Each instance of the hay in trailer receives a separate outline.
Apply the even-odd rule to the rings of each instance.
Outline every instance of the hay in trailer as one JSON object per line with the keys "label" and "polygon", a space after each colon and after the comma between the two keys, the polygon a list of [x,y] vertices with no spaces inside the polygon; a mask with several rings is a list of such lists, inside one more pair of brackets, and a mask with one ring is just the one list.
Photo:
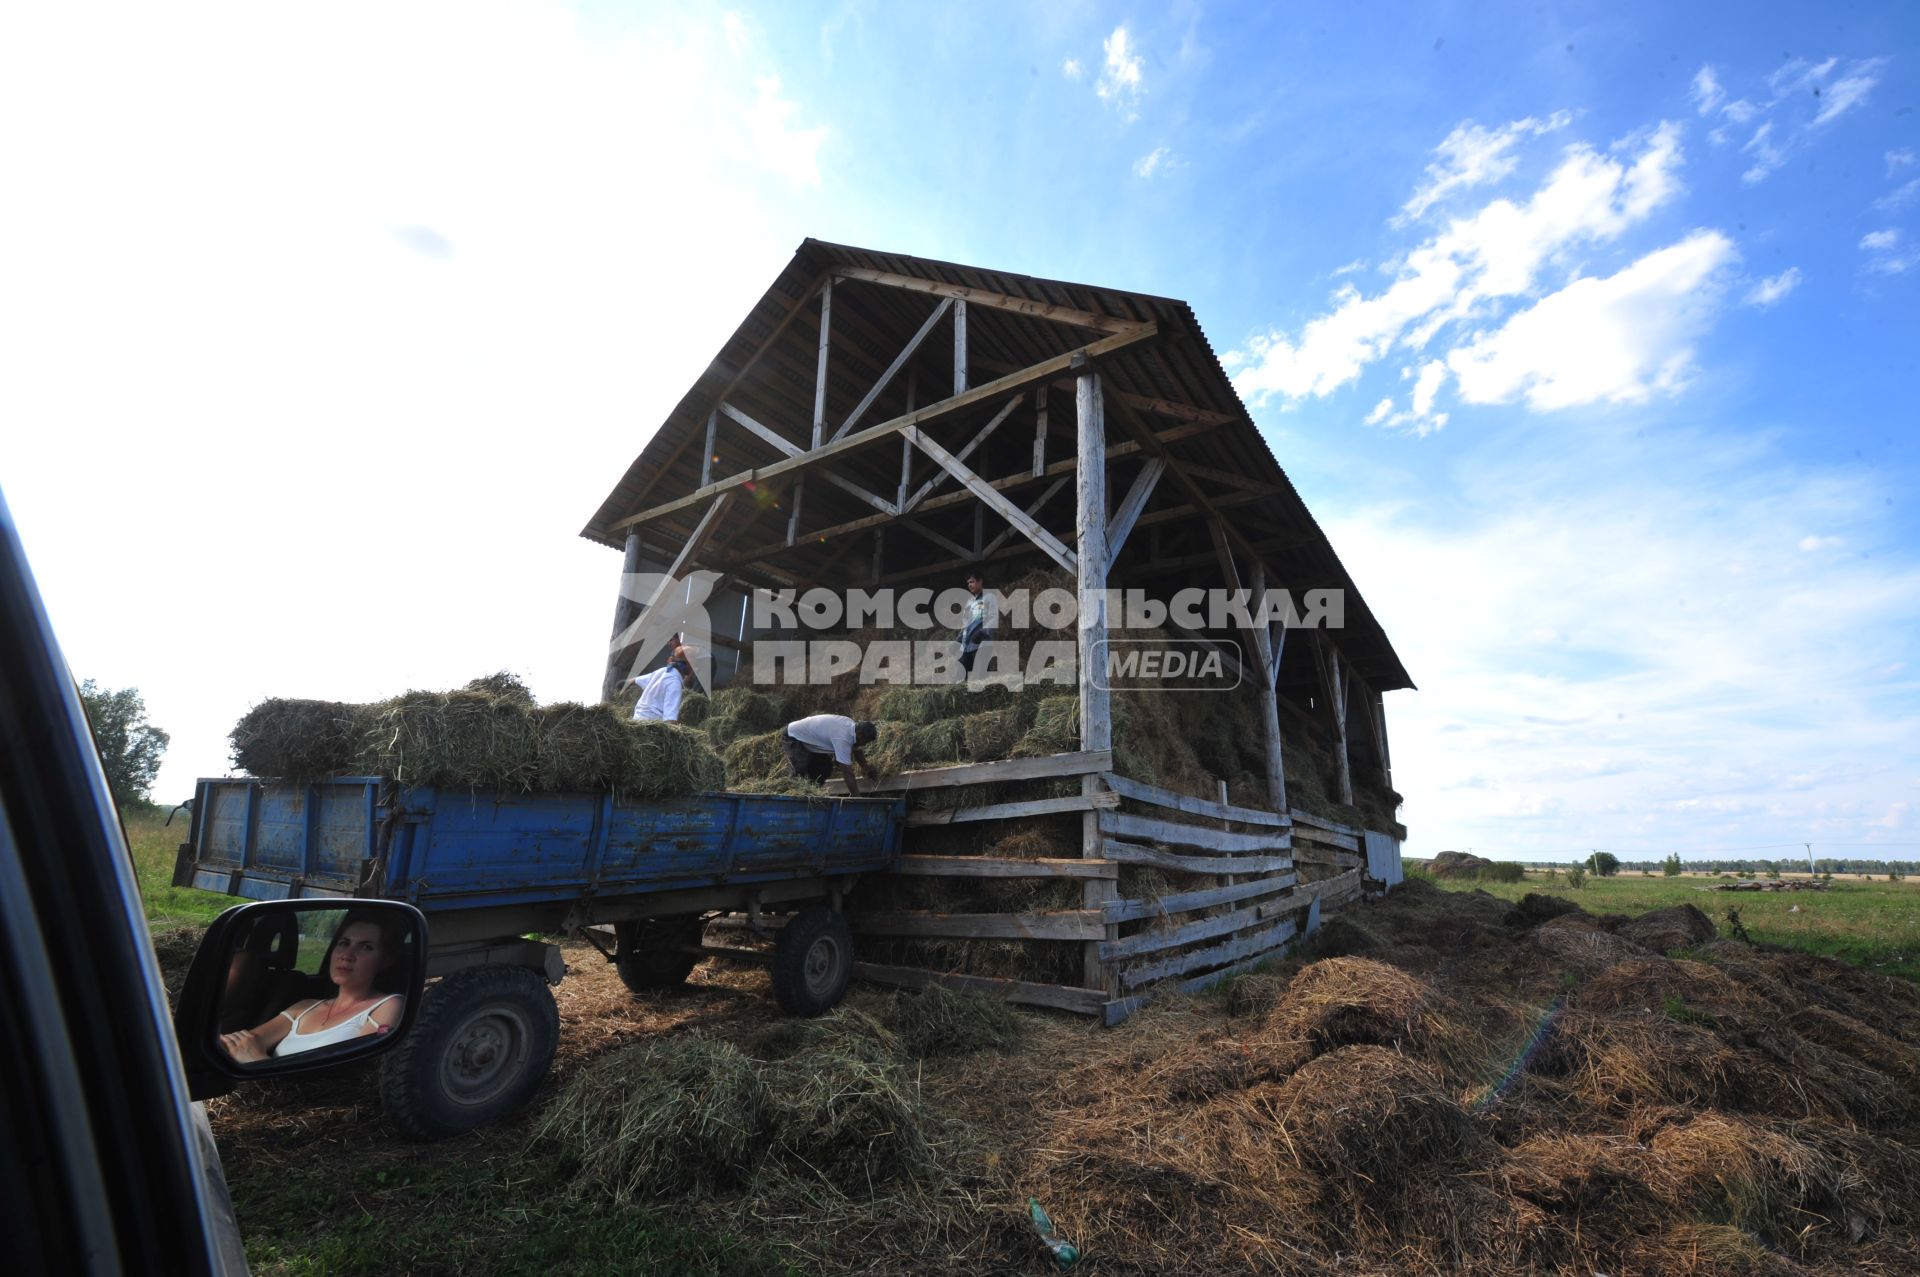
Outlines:
{"label": "hay in trailer", "polygon": [[368,772],[390,775],[401,784],[527,791],[536,787],[540,775],[539,733],[528,707],[510,698],[498,698],[484,692],[412,692],[369,707],[362,742],[362,762]]}
{"label": "hay in trailer", "polygon": [[538,788],[556,791],[607,788],[624,801],[647,801],[688,796],[724,787],[725,767],[699,731],[668,722],[624,720],[612,706],[561,703],[535,711],[539,757]]}
{"label": "hay in trailer", "polygon": [[531,709],[535,703],[534,696],[523,680],[513,673],[503,670],[468,681],[462,690],[515,702]]}
{"label": "hay in trailer", "polygon": [[[699,723],[717,749],[724,749],[739,739],[782,730],[790,719],[785,698],[750,687],[741,686],[723,689],[713,696],[710,707]],[[682,722],[686,721],[683,702]]]}
{"label": "hay in trailer", "polygon": [[320,700],[292,698],[269,698],[250,708],[229,733],[233,763],[251,775],[304,781],[352,772],[358,768],[367,709],[360,705]]}
{"label": "hay in trailer", "polygon": [[731,1044],[694,1037],[680,1037],[621,1048],[600,1057],[578,1070],[543,1114],[533,1132],[534,1144],[564,1149],[578,1165],[574,1190],[603,1192],[620,1202],[729,1187],[746,1181],[765,1148],[767,1092],[760,1065]]}

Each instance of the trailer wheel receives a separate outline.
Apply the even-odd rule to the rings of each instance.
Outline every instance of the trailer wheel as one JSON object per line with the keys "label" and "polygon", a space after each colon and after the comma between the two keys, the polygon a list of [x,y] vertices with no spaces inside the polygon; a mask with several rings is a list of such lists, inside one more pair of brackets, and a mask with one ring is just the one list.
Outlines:
{"label": "trailer wheel", "polygon": [[418,1139],[434,1139],[465,1132],[507,1115],[528,1100],[546,1073],[558,1046],[558,1008],[545,978],[530,969],[513,966],[477,966],[453,973],[426,991],[419,1016],[411,1033],[382,1063],[381,1094],[388,1113],[405,1134]]}
{"label": "trailer wheel", "polygon": [[677,987],[685,982],[699,960],[697,956],[683,951],[684,946],[698,944],[704,931],[704,922],[698,915],[630,921],[616,924],[616,967],[623,982],[633,993],[648,993]]}
{"label": "trailer wheel", "polygon": [[796,914],[781,931],[776,943],[772,967],[772,987],[778,1005],[789,1014],[811,1017],[821,1015],[839,1003],[849,984],[853,962],[852,938],[843,917],[831,908],[820,906]]}

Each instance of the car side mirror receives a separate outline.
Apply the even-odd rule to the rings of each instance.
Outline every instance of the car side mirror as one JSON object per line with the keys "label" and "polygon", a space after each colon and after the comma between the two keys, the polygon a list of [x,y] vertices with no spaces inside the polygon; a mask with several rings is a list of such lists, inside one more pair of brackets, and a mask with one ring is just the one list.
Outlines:
{"label": "car side mirror", "polygon": [[428,929],[424,916],[410,904],[384,900],[313,898],[243,904],[223,912],[209,927],[192,962],[175,1010],[175,1031],[188,1076],[190,1098],[197,1100],[228,1093],[240,1080],[314,1072],[369,1058],[395,1047],[416,1021],[426,974]]}

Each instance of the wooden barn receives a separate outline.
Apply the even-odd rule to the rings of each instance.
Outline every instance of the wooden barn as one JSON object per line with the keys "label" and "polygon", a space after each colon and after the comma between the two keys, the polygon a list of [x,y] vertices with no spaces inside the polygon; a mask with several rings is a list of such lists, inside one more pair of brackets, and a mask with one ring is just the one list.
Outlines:
{"label": "wooden barn", "polygon": [[[756,641],[746,591],[951,586],[984,561],[998,583],[1026,576],[1063,582],[1086,601],[1067,634],[1079,656],[1068,747],[975,752],[886,775],[877,789],[910,794],[910,834],[901,874],[932,893],[884,891],[848,903],[866,978],[912,986],[937,981],[1118,1021],[1158,989],[1195,989],[1274,955],[1326,915],[1399,881],[1399,839],[1383,695],[1413,685],[1380,625],[1248,414],[1187,303],[1171,299],[811,241],[803,244],[617,482],[581,535],[624,552],[623,572],[716,573],[713,682],[744,681]],[[1096,669],[1111,669],[1110,590],[1164,597],[1189,588],[1245,592],[1253,625],[1161,623],[1159,635],[1221,655],[1237,689],[1209,699],[1168,691],[1134,692],[1130,716]],[[1259,619],[1283,593],[1301,615],[1310,591],[1337,591],[1339,623],[1297,628]],[[660,600],[621,595],[614,614],[616,640]],[[1193,749],[1207,766],[1141,764],[1145,747]],[[616,646],[608,655],[605,694],[614,696],[634,657]],[[1046,832],[1010,853],[991,831],[1021,823]],[[1033,713],[1006,708],[1008,732],[1023,730]],[[794,715],[821,708],[796,693]]]}

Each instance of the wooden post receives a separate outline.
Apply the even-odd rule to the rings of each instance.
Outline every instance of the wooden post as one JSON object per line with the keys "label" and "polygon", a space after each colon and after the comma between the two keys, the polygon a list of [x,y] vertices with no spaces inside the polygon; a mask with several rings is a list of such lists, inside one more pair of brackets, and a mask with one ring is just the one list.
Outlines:
{"label": "wooden post", "polygon": [[792,502],[786,533],[786,543],[789,547],[795,544],[807,477],[803,474],[793,489]]}
{"label": "wooden post", "polygon": [[822,444],[825,428],[825,404],[829,357],[832,282],[830,277],[822,287],[820,324],[811,446],[816,449]]}
{"label": "wooden post", "polygon": [[1351,806],[1354,800],[1348,751],[1347,706],[1347,679],[1341,665],[1337,648],[1328,643],[1328,660],[1331,690],[1330,703],[1335,725],[1340,797],[1342,803]]}
{"label": "wooden post", "polygon": [[967,388],[967,302],[963,299],[956,301],[953,309],[954,325],[954,363],[953,394],[958,395],[964,393]]}
{"label": "wooden post", "polygon": [[[1269,801],[1274,812],[1284,815],[1289,812],[1284,771],[1284,749],[1278,714],[1277,679],[1279,663],[1284,649],[1284,628],[1277,642],[1272,638],[1264,620],[1256,617],[1256,628],[1263,634],[1269,634],[1266,650],[1255,654],[1245,667],[1249,674],[1257,671],[1260,678],[1262,722],[1265,741],[1266,776]],[[1266,589],[1264,564],[1256,560],[1254,571],[1254,605],[1264,608]]]}
{"label": "wooden post", "polygon": [[[1110,693],[1100,664],[1106,660],[1107,618],[1106,614],[1107,542],[1106,444],[1101,380],[1084,362],[1079,366],[1076,387],[1077,463],[1076,473],[1078,624],[1079,692],[1083,751],[1112,749]],[[1083,984],[1117,993],[1099,954],[1099,942],[1087,942],[1083,956]],[[1105,851],[1097,811],[1083,814],[1081,858],[1100,858]],[[1103,879],[1083,882],[1083,907],[1096,910],[1118,895],[1115,882]],[[1083,777],[1083,794],[1091,797],[1101,792],[1102,783],[1094,776]],[[1117,923],[1106,926],[1106,939],[1118,939]]]}
{"label": "wooden post", "polygon": [[872,583],[877,586],[881,580],[883,570],[885,527],[876,527],[872,558]]}
{"label": "wooden post", "polygon": [[701,472],[700,487],[706,487],[711,481],[717,427],[718,411],[717,406],[710,411],[707,423]]}
{"label": "wooden post", "polygon": [[624,585],[630,576],[640,570],[641,544],[638,528],[629,531],[625,541],[620,586],[617,596],[606,666],[603,676],[603,700],[611,702],[617,696],[621,685],[619,659],[621,652],[611,649],[611,643],[632,624],[638,609],[638,601],[630,597]]}
{"label": "wooden post", "polygon": [[1046,438],[1048,430],[1048,419],[1050,392],[1050,387],[1043,383],[1036,390],[1037,407],[1036,428],[1033,449],[1032,475],[1037,478],[1044,474],[1046,467]]}

